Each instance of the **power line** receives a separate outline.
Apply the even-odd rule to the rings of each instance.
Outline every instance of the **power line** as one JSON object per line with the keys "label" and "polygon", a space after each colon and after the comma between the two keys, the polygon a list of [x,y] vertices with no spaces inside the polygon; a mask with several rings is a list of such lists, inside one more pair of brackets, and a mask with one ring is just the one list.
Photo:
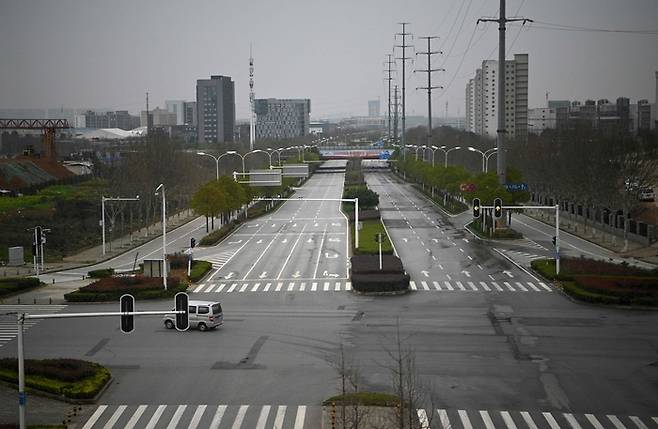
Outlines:
{"label": "power line", "polygon": [[428,108],[428,124],[427,147],[431,146],[432,128],[432,116],[431,97],[432,89],[436,89],[443,88],[440,86],[432,86],[431,77],[433,72],[442,71],[446,70],[442,68],[434,69],[431,68],[431,56],[443,53],[440,51],[431,51],[431,40],[439,38],[435,36],[425,36],[419,38],[427,40],[427,51],[423,52],[417,52],[416,55],[427,55],[427,69],[415,70],[416,71],[427,73],[427,86],[416,88],[419,89],[423,89],[427,90]]}
{"label": "power line", "polygon": [[637,34],[648,35],[658,35],[658,29],[637,30],[627,29],[611,29],[576,26],[552,23],[541,21],[534,21],[535,25],[532,26],[533,29],[541,29],[561,31],[569,31],[592,32],[615,33]]}
{"label": "power line", "polygon": [[402,49],[402,57],[397,59],[402,59],[402,131],[402,145],[405,145],[406,117],[406,81],[405,77],[406,65],[406,61],[410,58],[406,56],[406,50],[408,47],[412,47],[412,45],[406,45],[406,37],[412,34],[406,32],[406,26],[410,24],[407,22],[401,22],[400,25],[402,25],[402,33],[396,33],[396,35],[400,35],[402,38],[402,44],[395,46]]}

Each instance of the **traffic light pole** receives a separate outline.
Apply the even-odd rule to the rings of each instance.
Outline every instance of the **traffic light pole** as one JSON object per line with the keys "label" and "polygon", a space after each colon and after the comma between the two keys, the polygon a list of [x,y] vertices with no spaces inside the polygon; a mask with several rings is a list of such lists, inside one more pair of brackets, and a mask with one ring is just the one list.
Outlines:
{"label": "traffic light pole", "polygon": [[183,314],[187,311],[166,310],[168,311],[152,311],[130,312],[110,312],[88,313],[47,314],[39,314],[17,313],[17,336],[18,358],[18,384],[19,406],[19,425],[20,429],[26,429],[25,412],[26,404],[25,381],[24,354],[24,342],[23,340],[25,320],[36,319],[60,319],[73,318],[96,317],[119,316],[143,316],[150,315]]}

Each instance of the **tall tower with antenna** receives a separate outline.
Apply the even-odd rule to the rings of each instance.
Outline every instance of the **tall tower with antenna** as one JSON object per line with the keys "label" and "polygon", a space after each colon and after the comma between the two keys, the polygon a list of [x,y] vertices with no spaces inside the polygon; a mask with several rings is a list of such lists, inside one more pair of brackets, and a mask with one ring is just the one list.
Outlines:
{"label": "tall tower with antenna", "polygon": [[255,132],[255,104],[254,81],[254,63],[251,44],[250,45],[249,72],[249,80],[250,92],[249,96],[250,102],[250,151],[254,150]]}

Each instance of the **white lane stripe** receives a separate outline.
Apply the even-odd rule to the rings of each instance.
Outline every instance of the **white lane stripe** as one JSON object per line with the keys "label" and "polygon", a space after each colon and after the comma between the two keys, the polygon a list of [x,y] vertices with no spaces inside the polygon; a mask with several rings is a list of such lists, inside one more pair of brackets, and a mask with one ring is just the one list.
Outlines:
{"label": "white lane stripe", "polygon": [[522,283],[518,282],[515,282],[515,283],[519,289],[520,288],[522,291],[526,292],[529,290],[523,286]]}
{"label": "white lane stripe", "polygon": [[410,281],[410,288],[413,290],[417,290],[417,287],[415,281]]}
{"label": "white lane stripe", "polygon": [[551,428],[552,429],[560,429],[560,427],[555,419],[552,415],[552,414],[547,412],[543,412],[542,414],[548,423]]}
{"label": "white lane stripe", "polygon": [[266,405],[262,407],[255,429],[265,429],[267,421],[267,420],[271,406],[270,405]]}
{"label": "white lane stripe", "polygon": [[256,292],[258,289],[260,285],[260,283],[255,283],[251,290],[251,292]]}
{"label": "white lane stripe", "polygon": [[248,283],[244,283],[246,284],[243,284],[239,291],[241,293],[242,293],[247,289],[248,285]]}
{"label": "white lane stripe", "polygon": [[283,283],[282,282],[278,282],[276,286],[275,291],[278,292],[280,291],[283,285]]}
{"label": "white lane stripe", "polygon": [[201,284],[196,288],[195,288],[193,292],[196,293],[197,293],[206,286],[204,285],[206,284]]}
{"label": "white lane stripe", "polygon": [[593,414],[585,414],[585,416],[592,426],[596,429],[604,429],[603,425],[600,422]]}
{"label": "white lane stripe", "polygon": [[268,284],[267,282],[264,288],[264,292],[268,292],[270,288],[271,284],[271,283],[268,282]]}
{"label": "white lane stripe", "polygon": [[218,429],[221,423],[224,414],[227,407],[226,405],[219,405],[213,418],[210,425],[209,429]]}
{"label": "white lane stripe", "polygon": [[335,284],[335,288],[334,291],[338,291],[342,290],[340,288],[341,283],[340,282],[336,282]]}
{"label": "white lane stripe", "polygon": [[330,283],[328,282],[324,282],[323,289],[325,291],[329,291]]}
{"label": "white lane stripe", "polygon": [[569,424],[573,429],[582,429],[582,428],[573,415],[574,414],[568,413],[563,413],[563,415]]}
{"label": "white lane stripe", "polygon": [[214,282],[213,284],[209,284],[206,290],[203,292],[208,293],[209,293],[215,286]]}
{"label": "white lane stripe", "polygon": [[283,405],[282,405],[278,407],[278,408],[274,423],[274,427],[277,428],[283,428],[283,424],[287,406]]}
{"label": "white lane stripe", "polygon": [[313,282],[311,287],[311,291],[316,291],[317,289],[317,284],[318,286],[317,282]]}
{"label": "white lane stripe", "polygon": [[175,429],[177,426],[184,412],[187,407],[187,405],[179,405],[176,410],[166,429]]}
{"label": "white lane stripe", "polygon": [[619,419],[614,415],[607,415],[607,417],[613,424],[617,429],[626,429],[625,427]]}
{"label": "white lane stripe", "polygon": [[487,284],[486,283],[481,281],[480,284],[483,288],[484,289],[487,291],[491,291],[491,290]]}
{"label": "white lane stripe", "polygon": [[480,410],[480,414],[483,421],[487,429],[495,429],[495,426],[494,426],[491,418],[488,412],[484,410]]}
{"label": "white lane stripe", "polygon": [[509,284],[511,283],[505,282],[502,283],[511,291],[515,291],[515,289]]}
{"label": "white lane stripe", "polygon": [[429,423],[426,411],[423,409],[417,409],[417,413],[420,425],[420,429],[430,429]]}
{"label": "white lane stripe", "polygon": [[657,425],[658,423],[658,417],[652,417],[652,419]]}
{"label": "white lane stripe", "polygon": [[454,290],[452,285],[448,281],[444,281],[444,285],[445,285],[447,289],[451,291]]}
{"label": "white lane stripe", "polygon": [[494,282],[492,282],[492,285],[499,291],[503,291],[502,287],[499,286],[498,283]]}
{"label": "white lane stripe", "polygon": [[509,412],[505,411],[501,411],[500,414],[502,417],[508,429],[517,429],[517,427],[512,418]]}
{"label": "white lane stripe", "polygon": [[[430,289],[426,281],[421,281],[421,284],[425,290],[429,290]],[[424,410],[423,411],[424,413]]]}
{"label": "white lane stripe", "polygon": [[541,290],[531,282],[527,282],[528,285],[535,291],[540,292]]}
{"label": "white lane stripe", "polygon": [[166,405],[159,405],[155,412],[152,416],[150,420],[145,429],[154,429],[166,408]]}
{"label": "white lane stripe", "polygon": [[473,428],[467,413],[465,410],[458,410],[458,413],[464,429],[473,429]]}
{"label": "white lane stripe", "polygon": [[467,283],[472,290],[477,291],[478,291],[478,290],[475,284],[474,283],[469,281],[468,283],[467,281]]}
{"label": "white lane stripe", "polygon": [[188,429],[195,429],[197,428],[204,413],[207,407],[207,405],[199,405],[196,410],[188,427]]}
{"label": "white lane stripe", "polygon": [[437,410],[439,415],[441,425],[443,429],[451,429],[451,426],[449,418],[446,410],[444,409],[439,409]]}
{"label": "white lane stripe", "polygon": [[124,429],[132,429],[134,428],[144,412],[147,408],[147,405],[140,405],[136,410],[130,419],[127,423]]}
{"label": "white lane stripe", "polygon": [[90,418],[83,427],[82,429],[91,429],[93,426],[103,413],[107,407],[106,405],[100,405],[92,415]]}
{"label": "white lane stripe", "polygon": [[232,429],[240,429],[245,416],[247,411],[249,407],[249,405],[241,405],[239,409],[235,419],[232,426]]}
{"label": "white lane stripe", "polygon": [[538,284],[546,290],[550,292],[551,290],[552,292],[552,289],[544,283],[542,282],[538,282]]}
{"label": "white lane stripe", "polygon": [[293,291],[295,284],[294,282],[290,282],[288,286],[287,291]]}
{"label": "white lane stripe", "polygon": [[306,406],[298,406],[297,413],[294,425],[294,429],[303,429],[306,411]]}
{"label": "white lane stripe", "polygon": [[629,418],[638,428],[639,429],[648,429],[648,427],[636,416],[629,416]]}
{"label": "white lane stripe", "polygon": [[461,282],[457,281],[456,284],[459,289],[463,291],[467,291],[466,290],[465,288]]}
{"label": "white lane stripe", "polygon": [[352,290],[352,287],[351,282],[346,282],[345,289],[348,291]]}
{"label": "white lane stripe", "polygon": [[538,429],[538,428],[531,416],[528,412],[524,411],[520,413],[522,417],[526,423],[528,427],[528,429]]}
{"label": "white lane stripe", "polygon": [[227,291],[227,293],[232,293],[235,289],[237,287],[237,283],[233,283]]}
{"label": "white lane stripe", "polygon": [[119,405],[116,410],[111,417],[103,427],[103,429],[112,429],[116,423],[127,407],[126,405]]}
{"label": "white lane stripe", "polygon": [[433,281],[433,285],[435,289],[440,291],[441,290],[442,290],[440,285],[437,281]]}

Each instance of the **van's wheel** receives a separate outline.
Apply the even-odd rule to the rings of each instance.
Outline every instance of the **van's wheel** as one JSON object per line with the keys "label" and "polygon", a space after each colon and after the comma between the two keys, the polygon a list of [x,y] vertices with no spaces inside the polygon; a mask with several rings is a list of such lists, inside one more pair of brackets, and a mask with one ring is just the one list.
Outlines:
{"label": "van's wheel", "polygon": [[174,327],[174,323],[170,320],[166,320],[164,324],[167,329],[173,329]]}
{"label": "van's wheel", "polygon": [[198,329],[203,332],[207,330],[207,327],[205,323],[199,323],[198,325]]}

